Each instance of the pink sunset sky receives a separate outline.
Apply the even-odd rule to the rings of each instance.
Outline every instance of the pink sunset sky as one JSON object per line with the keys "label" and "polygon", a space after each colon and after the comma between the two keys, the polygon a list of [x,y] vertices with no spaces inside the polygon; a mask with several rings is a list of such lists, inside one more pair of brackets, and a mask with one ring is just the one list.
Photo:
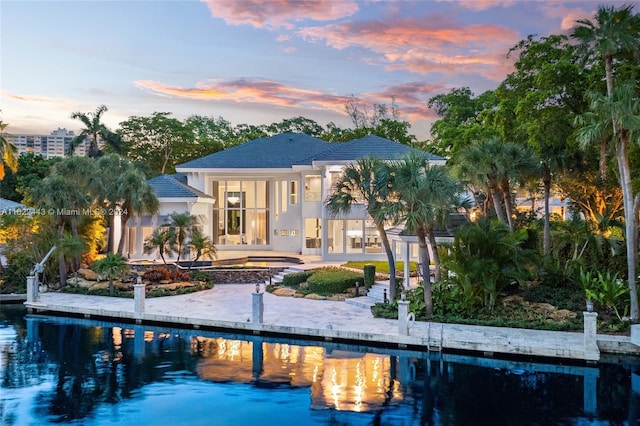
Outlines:
{"label": "pink sunset sky", "polygon": [[591,18],[601,3],[591,1],[453,0],[446,1],[258,0],[217,0],[59,1],[1,0],[0,5],[0,113],[9,133],[48,133],[62,126],[78,132],[81,123],[70,118],[72,111],[91,112],[104,103],[109,109],[102,118],[113,131],[128,117],[169,111],[179,120],[194,114],[226,118],[233,124],[267,124],[300,115],[326,126],[329,121],[348,128],[352,125],[345,111],[345,103],[354,96],[366,104],[395,102],[403,119],[412,123],[411,132],[421,139],[429,138],[429,124],[436,118],[426,105],[430,97],[467,85],[476,95],[496,87],[512,69],[513,58],[506,58],[508,50],[531,33],[540,36],[569,32],[577,19]]}

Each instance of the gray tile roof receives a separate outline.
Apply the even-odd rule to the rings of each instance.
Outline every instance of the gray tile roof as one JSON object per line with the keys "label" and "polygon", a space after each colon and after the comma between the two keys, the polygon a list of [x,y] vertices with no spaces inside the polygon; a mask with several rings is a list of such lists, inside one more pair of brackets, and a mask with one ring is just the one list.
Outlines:
{"label": "gray tile roof", "polygon": [[204,198],[212,198],[212,197],[180,181],[182,175],[175,176],[163,174],[147,181],[147,182],[154,190],[158,198],[193,198],[197,197]]}
{"label": "gray tile roof", "polygon": [[203,168],[207,169],[230,168],[289,168],[293,165],[310,165],[313,158],[319,153],[325,151],[329,147],[330,143],[308,135],[295,133],[284,133],[273,137],[255,139],[222,151],[178,165],[177,169],[196,169]]}
{"label": "gray tile roof", "polygon": [[[285,133],[271,137],[255,139],[242,144],[177,166],[178,169],[218,169],[241,168],[290,168],[295,165],[311,165],[313,161],[352,161],[372,155],[382,159],[398,159],[412,151],[424,152],[379,136],[369,135],[362,138],[346,142],[328,142],[304,134],[294,133]],[[426,152],[429,160],[443,160],[443,158]]]}
{"label": "gray tile roof", "polygon": [[[387,160],[399,159],[408,154],[412,151],[423,152],[411,147],[374,135],[369,135],[362,138],[346,142],[342,142],[332,143],[330,149],[320,154],[316,159],[319,161],[354,161],[364,157],[373,156]],[[429,154],[429,159],[434,159],[439,157]]]}
{"label": "gray tile roof", "polygon": [[20,203],[15,202],[11,200],[0,198],[0,212],[5,213],[9,211],[13,211],[17,209],[24,209],[27,207],[26,206]]}

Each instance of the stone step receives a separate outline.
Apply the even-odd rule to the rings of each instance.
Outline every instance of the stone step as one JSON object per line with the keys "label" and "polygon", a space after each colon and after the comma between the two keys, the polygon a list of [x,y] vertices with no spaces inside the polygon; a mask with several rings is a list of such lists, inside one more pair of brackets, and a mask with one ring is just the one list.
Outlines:
{"label": "stone step", "polygon": [[369,309],[377,303],[379,303],[379,301],[367,296],[361,296],[359,297],[349,298],[345,299],[345,303],[363,308],[365,308]]}
{"label": "stone step", "polygon": [[302,272],[305,270],[304,269],[296,267],[289,267],[284,270],[274,275],[269,279],[265,280],[265,285],[270,284],[278,284],[282,283],[284,276],[288,275],[289,274],[298,272]]}
{"label": "stone step", "polygon": [[383,302],[384,300],[384,292],[387,291],[387,298],[388,296],[388,284],[376,283],[368,290],[367,296],[377,301],[378,302]]}

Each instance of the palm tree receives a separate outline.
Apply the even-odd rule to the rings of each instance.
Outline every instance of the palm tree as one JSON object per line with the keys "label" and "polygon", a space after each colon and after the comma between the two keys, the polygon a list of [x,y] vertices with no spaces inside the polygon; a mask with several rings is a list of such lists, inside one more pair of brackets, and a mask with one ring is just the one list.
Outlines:
{"label": "palm tree", "polygon": [[174,251],[172,242],[172,231],[167,227],[160,227],[155,229],[151,235],[145,239],[143,250],[145,254],[150,254],[157,250],[164,264],[168,264],[164,256],[172,256]]}
{"label": "palm tree", "polygon": [[391,186],[396,202],[388,205],[385,212],[405,223],[406,228],[417,236],[424,287],[425,311],[428,316],[433,315],[433,306],[431,284],[429,247],[434,261],[436,281],[440,279],[440,260],[438,255],[434,232],[436,225],[443,224],[451,212],[458,206],[462,205],[460,195],[462,191],[460,183],[452,178],[444,166],[430,166],[426,157],[420,154],[413,153],[398,161],[388,164],[386,176]]}
{"label": "palm tree", "polygon": [[102,105],[96,109],[95,113],[89,113],[75,112],[71,114],[71,118],[80,120],[84,124],[85,128],[81,130],[81,133],[72,140],[67,149],[67,155],[72,156],[75,150],[80,144],[84,143],[87,138],[90,138],[90,145],[86,155],[93,158],[98,157],[102,154],[99,146],[100,140],[111,147],[117,152],[121,151],[120,143],[120,139],[119,135],[110,131],[101,121],[103,113],[108,110],[106,106]]}
{"label": "palm tree", "polygon": [[189,243],[191,248],[195,253],[193,260],[189,264],[188,270],[190,270],[193,264],[197,262],[201,258],[206,258],[211,260],[216,257],[217,251],[215,246],[209,237],[203,234],[200,230],[196,228],[192,231]]}
{"label": "palm tree", "polygon": [[[54,216],[56,222],[58,243],[55,245],[62,247],[63,238],[66,225],[70,223],[72,228],[72,236],[77,237],[77,213],[88,207],[91,203],[91,197],[84,192],[78,190],[78,184],[71,179],[62,175],[54,174],[44,178],[34,190],[33,195],[34,201],[38,207],[38,211],[46,212]],[[64,250],[59,250],[58,257],[58,261],[60,281],[63,286],[67,279],[67,270]]]}
{"label": "palm tree", "polygon": [[18,155],[17,148],[11,143],[6,139],[4,131],[8,125],[1,120],[0,121],[0,180],[3,180],[6,172],[5,167],[12,171],[12,172],[16,172],[18,167]]}
{"label": "palm tree", "polygon": [[87,249],[87,245],[82,237],[74,236],[66,232],[65,232],[62,239],[56,247],[63,252],[64,255],[71,257],[71,268],[75,278],[76,286],[77,284],[77,272],[80,267],[80,259],[82,255]]}
{"label": "palm tree", "polygon": [[619,87],[615,87],[610,95],[605,96],[599,93],[593,92],[587,93],[590,101],[590,112],[584,114],[583,123],[591,123],[578,130],[578,139],[583,146],[601,139],[602,135],[610,128],[614,129],[614,138],[620,183],[622,191],[624,210],[627,257],[627,275],[630,292],[630,316],[632,321],[637,321],[639,316],[638,296],[636,288],[637,229],[638,207],[640,203],[640,194],[634,195],[632,185],[628,151],[629,144],[640,144],[640,102],[637,96],[638,88],[634,81],[630,81]]}
{"label": "palm tree", "polygon": [[186,254],[189,247],[187,240],[192,232],[198,229],[198,218],[187,213],[177,213],[175,212],[169,215],[169,223],[163,226],[170,228],[171,241],[174,245],[178,257],[175,263],[179,263],[182,255]]}
{"label": "palm tree", "polygon": [[383,212],[383,206],[389,202],[389,189],[386,180],[382,179],[381,169],[383,161],[372,157],[359,159],[356,163],[349,164],[345,167],[342,174],[335,183],[329,196],[326,201],[326,206],[331,216],[336,216],[350,212],[353,205],[364,204],[369,215],[372,219],[379,235],[389,263],[390,281],[389,296],[391,301],[396,299],[396,272],[394,256],[385,229],[385,216]]}
{"label": "palm tree", "polygon": [[145,176],[133,163],[117,154],[110,154],[100,158],[97,163],[98,172],[95,179],[92,183],[92,189],[103,206],[110,229],[107,245],[107,252],[113,251],[116,212],[120,214],[121,228],[121,236],[118,246],[118,253],[122,255],[126,235],[127,221],[135,214],[155,213],[158,209],[159,203],[152,188],[147,184]]}
{"label": "palm tree", "polygon": [[109,288],[110,296],[114,296],[115,291],[114,290],[113,280],[120,274],[128,270],[127,260],[119,254],[109,253],[105,257],[95,262],[94,267],[97,273],[105,275],[109,281]]}
{"label": "palm tree", "polygon": [[[628,277],[631,296],[630,307],[630,316],[632,321],[637,321],[640,315],[636,288],[637,234],[638,201],[634,200],[628,158],[628,143],[635,139],[636,124],[632,118],[635,114],[637,120],[637,100],[632,95],[638,92],[629,92],[617,91],[614,85],[614,62],[622,55],[631,55],[636,61],[640,53],[640,16],[633,14],[633,5],[625,5],[618,9],[611,6],[600,6],[596,15],[595,23],[588,20],[580,20],[573,32],[573,37],[578,39],[583,52],[604,62],[607,87],[607,97],[591,93],[591,111],[600,116],[607,115],[605,123],[610,124],[616,146],[616,157],[618,164],[620,184],[622,188],[625,217]],[[603,136],[604,127],[596,125],[588,127],[580,136],[583,142],[592,142],[596,133]]]}
{"label": "palm tree", "polygon": [[466,180],[472,185],[485,189],[492,198],[497,218],[503,223],[507,224],[511,232],[513,232],[513,206],[512,193],[513,185],[531,175],[537,166],[535,155],[526,147],[503,141],[496,137],[492,137],[473,144],[459,154],[455,170],[456,174]]}

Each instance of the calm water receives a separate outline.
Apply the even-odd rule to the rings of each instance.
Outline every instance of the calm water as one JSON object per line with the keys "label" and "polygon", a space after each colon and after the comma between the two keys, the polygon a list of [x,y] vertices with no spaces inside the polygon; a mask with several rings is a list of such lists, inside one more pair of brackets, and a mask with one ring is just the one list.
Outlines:
{"label": "calm water", "polygon": [[588,425],[638,425],[640,416],[640,359],[614,360],[596,365],[564,365],[508,361],[459,355],[416,352],[155,327],[25,314],[25,310],[6,306],[0,307],[0,413],[2,425],[74,424],[79,425],[312,425]]}

